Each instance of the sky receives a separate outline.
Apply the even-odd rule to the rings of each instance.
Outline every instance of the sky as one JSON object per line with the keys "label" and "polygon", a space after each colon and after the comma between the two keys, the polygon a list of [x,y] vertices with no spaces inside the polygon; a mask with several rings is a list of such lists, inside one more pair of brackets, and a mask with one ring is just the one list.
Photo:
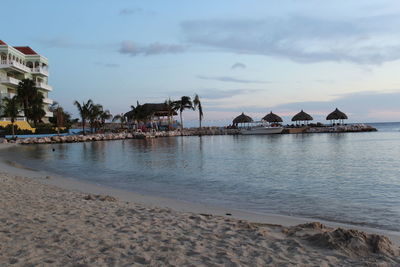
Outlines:
{"label": "sky", "polygon": [[[325,116],[337,107],[348,115],[350,122],[369,122],[400,121],[400,1],[370,0],[357,1],[283,0],[278,1],[252,0],[187,1],[183,0],[117,0],[113,1],[93,0],[82,0],[56,1],[52,0],[20,1],[1,0],[3,9],[11,12],[2,12],[3,26],[0,33],[0,39],[13,46],[27,45],[49,59],[50,71],[49,83],[54,88],[49,97],[60,103],[68,111],[77,116],[74,100],[83,101],[91,99],[109,109],[113,115],[128,111],[138,101],[142,103],[164,102],[167,98],[176,99],[184,95],[193,96],[197,93],[202,101],[204,112],[204,125],[228,125],[235,116],[243,112],[258,120],[271,111],[283,117],[285,122],[302,109],[313,116],[316,121],[325,122]],[[198,113],[191,111],[184,111],[186,125],[196,125]]]}

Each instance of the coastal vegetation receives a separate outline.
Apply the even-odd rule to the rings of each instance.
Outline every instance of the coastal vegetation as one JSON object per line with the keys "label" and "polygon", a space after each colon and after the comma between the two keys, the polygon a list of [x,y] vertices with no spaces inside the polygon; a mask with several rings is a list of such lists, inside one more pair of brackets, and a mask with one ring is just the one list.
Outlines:
{"label": "coastal vegetation", "polygon": [[87,102],[82,102],[82,104],[77,101],[74,102],[74,104],[77,108],[80,116],[81,117],[82,129],[83,134],[85,134],[85,128],[87,119],[88,121],[90,110],[90,108],[93,103],[93,101],[89,99]]}
{"label": "coastal vegetation", "polygon": [[32,121],[34,125],[37,125],[42,119],[46,114],[43,107],[44,103],[44,97],[42,93],[35,87],[35,82],[31,79],[23,79],[19,84],[17,88],[17,100],[21,106],[24,114],[28,121]]}
{"label": "coastal vegetation", "polygon": [[180,124],[181,132],[183,129],[183,121],[182,114],[185,109],[192,109],[193,111],[193,103],[190,97],[188,96],[182,96],[180,100],[174,101],[174,106],[175,110],[179,110],[180,118]]}
{"label": "coastal vegetation", "polygon": [[196,93],[193,101],[194,109],[197,109],[199,113],[199,128],[203,127],[202,126],[201,124],[203,117],[203,112],[201,102],[199,97]]}
{"label": "coastal vegetation", "polygon": [[176,112],[174,101],[173,102],[170,98],[166,100],[165,100],[164,104],[165,104],[167,110],[168,124],[168,129],[171,129],[172,121],[172,119],[174,115]]}
{"label": "coastal vegetation", "polygon": [[124,114],[120,113],[122,114],[118,114],[113,117],[112,121],[114,122],[119,121],[120,125],[120,127],[122,130],[127,122],[127,118]]}
{"label": "coastal vegetation", "polygon": [[15,134],[15,125],[14,125],[16,118],[17,118],[20,111],[20,108],[17,96],[13,96],[12,98],[5,98],[4,100],[4,104],[3,111],[4,115],[10,118],[11,122],[11,130],[13,138],[14,138]]}
{"label": "coastal vegetation", "polygon": [[49,117],[49,122],[53,124],[56,128],[57,133],[59,133],[62,128],[70,129],[72,125],[71,114],[67,112],[65,112],[63,107],[57,102],[56,101],[50,106],[49,110],[53,113],[53,117]]}

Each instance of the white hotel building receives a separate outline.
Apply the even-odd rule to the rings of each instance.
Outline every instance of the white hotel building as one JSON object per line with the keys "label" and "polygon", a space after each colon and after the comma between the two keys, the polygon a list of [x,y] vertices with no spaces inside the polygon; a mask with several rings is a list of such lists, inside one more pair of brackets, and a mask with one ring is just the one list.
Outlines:
{"label": "white hotel building", "polygon": [[48,78],[49,74],[48,69],[48,59],[38,54],[28,46],[18,47],[9,46],[4,42],[0,40],[0,100],[5,97],[11,97],[16,94],[18,85],[22,79],[32,79],[39,90],[43,94],[45,106],[44,109],[46,113],[44,120],[45,120],[54,115],[49,111],[49,107],[54,101],[48,98],[48,93],[52,91],[52,87],[48,83]]}

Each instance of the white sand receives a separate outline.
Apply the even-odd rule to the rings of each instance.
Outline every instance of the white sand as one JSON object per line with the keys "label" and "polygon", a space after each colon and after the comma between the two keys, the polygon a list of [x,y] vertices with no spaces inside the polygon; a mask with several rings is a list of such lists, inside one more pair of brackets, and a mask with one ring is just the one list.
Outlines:
{"label": "white sand", "polygon": [[[14,264],[21,266],[26,264],[56,266],[83,264],[94,266],[148,265],[153,266],[263,266],[268,265],[291,266],[347,266],[351,265],[392,266],[400,266],[399,250],[397,245],[391,245],[387,238],[374,235],[368,235],[357,231],[339,230],[324,227],[319,224],[310,224],[299,226],[284,226],[253,223],[233,218],[218,216],[216,214],[232,213],[237,218],[288,225],[302,223],[306,220],[282,216],[266,216],[180,202],[166,199],[143,196],[118,190],[88,184],[22,168],[16,168],[0,163],[0,266]],[[115,195],[118,201],[103,201],[84,193]],[[211,216],[200,215],[199,212],[215,214]]]}

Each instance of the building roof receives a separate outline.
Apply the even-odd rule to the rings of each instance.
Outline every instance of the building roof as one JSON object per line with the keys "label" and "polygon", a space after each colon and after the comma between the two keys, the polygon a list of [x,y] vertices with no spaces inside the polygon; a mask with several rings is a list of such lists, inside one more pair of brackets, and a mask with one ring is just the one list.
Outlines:
{"label": "building roof", "polygon": [[248,116],[243,113],[242,114],[238,116],[233,120],[233,124],[236,125],[239,123],[246,123],[253,122],[253,119],[252,118]]}
{"label": "building roof", "polygon": [[326,118],[326,120],[341,120],[348,119],[347,115],[336,108],[334,111],[329,114]]}
{"label": "building roof", "polygon": [[293,117],[292,120],[293,121],[309,121],[313,120],[313,117],[307,113],[302,110],[300,111],[302,112],[300,112]]}
{"label": "building roof", "polygon": [[283,122],[282,118],[275,114],[271,112],[262,118],[264,120],[271,123],[278,122]]}
{"label": "building roof", "polygon": [[4,41],[0,40],[0,45],[7,45]]}
{"label": "building roof", "polygon": [[19,47],[19,46],[17,47],[13,47],[16,49],[23,53],[23,54],[28,55],[37,55],[37,53],[31,48],[27,46]]}
{"label": "building roof", "polygon": [[154,116],[159,116],[159,117],[171,115],[175,116],[177,114],[175,110],[170,111],[165,103],[146,103],[142,105],[139,105],[134,109],[126,113],[125,114],[126,117],[131,117],[135,114],[135,110],[139,107],[141,108],[140,110],[146,114]]}

